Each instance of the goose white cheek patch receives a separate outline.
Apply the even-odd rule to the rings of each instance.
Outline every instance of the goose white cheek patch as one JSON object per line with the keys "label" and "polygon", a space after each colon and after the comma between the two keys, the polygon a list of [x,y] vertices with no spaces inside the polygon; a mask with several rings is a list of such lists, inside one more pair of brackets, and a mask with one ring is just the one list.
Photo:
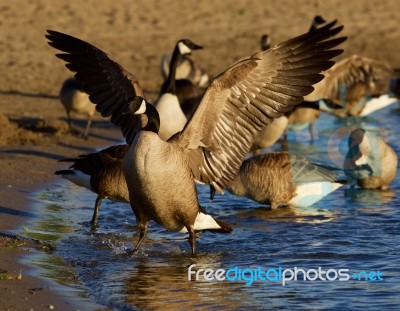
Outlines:
{"label": "goose white cheek patch", "polygon": [[142,114],[146,112],[146,104],[145,100],[143,100],[139,108],[134,114]]}
{"label": "goose white cheek patch", "polygon": [[178,49],[179,47],[180,54],[184,55],[186,54],[190,54],[192,51],[187,45],[182,42],[179,42],[178,45]]}

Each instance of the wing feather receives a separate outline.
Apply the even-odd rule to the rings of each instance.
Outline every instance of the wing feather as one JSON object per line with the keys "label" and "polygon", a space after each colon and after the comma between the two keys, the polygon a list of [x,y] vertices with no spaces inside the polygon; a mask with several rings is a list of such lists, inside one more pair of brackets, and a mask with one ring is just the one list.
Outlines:
{"label": "wing feather", "polygon": [[96,104],[96,110],[100,112],[103,117],[107,117],[111,116],[111,121],[121,127],[122,132],[128,143],[131,143],[135,135],[136,130],[140,121],[139,117],[125,113],[128,105],[137,96],[145,98],[143,90],[135,76],[125,70],[107,54],[94,46],[77,38],[52,30],[48,30],[46,37],[49,41],[47,44],[63,52],[55,55],[66,62],[66,67],[75,73],[75,77],[81,84],[85,92],[88,93],[91,101]]}
{"label": "wing feather", "polygon": [[317,30],[292,39],[280,44],[269,50],[259,52],[248,58],[240,61],[215,78],[207,89],[200,104],[194,114],[180,134],[172,139],[187,151],[188,161],[195,179],[201,182],[212,184],[220,193],[235,176],[252,144],[256,133],[271,122],[273,118],[278,118],[298,104],[303,101],[304,96],[314,91],[313,85],[323,79],[322,71],[331,67],[335,63],[329,59],[340,54],[343,50],[331,49],[343,42],[346,37],[329,39],[342,30],[342,26],[335,27],[336,22],[332,22]]}

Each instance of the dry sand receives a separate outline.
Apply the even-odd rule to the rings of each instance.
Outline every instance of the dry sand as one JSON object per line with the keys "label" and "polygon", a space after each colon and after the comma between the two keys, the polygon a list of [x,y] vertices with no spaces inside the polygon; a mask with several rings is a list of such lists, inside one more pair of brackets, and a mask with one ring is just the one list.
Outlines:
{"label": "dry sand", "polygon": [[[395,0],[356,1],[352,0],[308,1],[250,1],[227,0],[223,1],[129,0],[109,1],[105,0],[69,1],[34,0],[2,0],[0,4],[0,168],[0,233],[10,233],[33,217],[31,207],[30,193],[35,189],[51,184],[55,177],[52,172],[61,166],[56,160],[68,156],[72,156],[118,142],[122,137],[119,130],[97,115],[89,139],[84,140],[67,133],[64,111],[58,100],[57,94],[64,79],[71,75],[62,62],[54,57],[55,51],[47,45],[44,36],[46,29],[53,29],[75,35],[103,49],[117,60],[127,69],[138,77],[150,98],[154,98],[162,81],[159,71],[159,61],[162,54],[171,51],[177,39],[185,37],[205,46],[204,50],[193,55],[193,59],[201,64],[211,76],[217,74],[237,59],[257,51],[260,37],[264,32],[270,34],[275,44],[306,31],[313,16],[320,13],[327,20],[337,19],[345,25],[344,34],[349,37],[343,47],[345,51],[342,57],[355,53],[385,61],[395,67],[400,67],[398,18],[399,2]],[[53,306],[55,310],[92,310],[99,307],[66,295],[63,291],[56,290],[52,282],[30,275],[30,268],[20,263],[19,259],[36,249],[36,245],[3,237],[0,241],[0,275],[9,276],[8,280],[0,280],[0,310],[48,310]],[[85,122],[79,121],[77,125],[82,129]],[[22,279],[17,279],[21,269]]]}

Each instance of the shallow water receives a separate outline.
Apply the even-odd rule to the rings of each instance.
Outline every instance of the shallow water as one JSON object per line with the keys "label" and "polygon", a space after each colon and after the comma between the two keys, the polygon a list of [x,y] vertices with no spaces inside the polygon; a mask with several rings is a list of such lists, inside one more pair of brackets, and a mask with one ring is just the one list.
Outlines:
{"label": "shallow water", "polygon": [[[96,195],[63,180],[56,181],[52,187],[38,191],[35,195],[38,203],[35,207],[39,217],[23,229],[23,235],[51,242],[56,246],[54,251],[35,255],[33,261],[40,274],[67,286],[80,295],[117,310],[133,310],[152,309],[169,310],[192,309],[201,310],[264,309],[332,309],[397,310],[400,305],[400,234],[399,179],[392,184],[390,192],[352,190],[342,187],[312,207],[303,209],[283,208],[272,211],[252,201],[227,194],[217,196],[213,202],[209,201],[208,186],[198,186],[200,202],[212,215],[235,226],[231,234],[202,233],[197,243],[198,257],[190,257],[190,247],[185,235],[168,232],[153,222],[140,251],[132,255],[132,249],[137,237],[135,218],[128,204],[116,203],[104,200],[100,209],[99,227],[94,234],[89,225]],[[306,131],[289,134],[289,151],[302,154],[327,165],[340,164],[346,151],[345,122],[340,122],[324,113],[315,125],[317,140],[311,145]],[[399,151],[400,147],[397,134],[400,130],[400,113],[390,107],[375,114],[373,119],[364,119],[363,126],[376,130]],[[203,275],[195,282],[195,272],[201,269],[232,269],[237,268],[268,272],[267,280],[254,280],[251,285],[251,271],[245,271],[241,280],[206,281]],[[298,279],[284,282],[276,277],[280,267],[288,278],[295,267],[309,272],[309,280],[303,281],[303,272],[297,272]],[[323,271],[331,269],[327,276],[332,280],[311,280],[320,266]],[[335,271],[348,268],[349,280],[339,281]],[[377,280],[367,280],[362,271],[377,273],[369,275]],[[188,268],[193,265],[192,281],[188,281]],[[234,269],[229,275],[233,280],[236,274]]]}

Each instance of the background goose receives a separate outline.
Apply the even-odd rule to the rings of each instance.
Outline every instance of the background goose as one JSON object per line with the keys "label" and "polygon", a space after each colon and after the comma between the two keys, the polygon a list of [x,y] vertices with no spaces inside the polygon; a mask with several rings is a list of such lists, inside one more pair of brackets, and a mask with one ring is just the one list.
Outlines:
{"label": "background goose", "polygon": [[66,170],[59,170],[54,173],[59,175],[79,186],[84,187],[97,194],[93,216],[91,222],[92,228],[97,227],[98,217],[98,212],[103,198],[115,201],[125,202],[129,203],[129,194],[122,168],[122,160],[129,147],[128,145],[119,145],[109,147],[98,152],[81,155],[76,158],[70,158],[61,160],[61,162],[72,162],[73,164]]}
{"label": "background goose", "polygon": [[70,78],[65,80],[60,90],[59,95],[60,100],[66,111],[69,127],[70,132],[72,132],[72,127],[71,112],[87,115],[87,124],[84,133],[81,135],[86,138],[88,137],[88,133],[92,120],[92,118],[95,112],[95,107],[89,99],[89,95],[83,91],[81,84],[74,78]]}
{"label": "background goose", "polygon": [[[207,73],[191,59],[188,55],[181,54],[178,56],[178,60],[176,68],[176,73],[175,75],[176,79],[186,79],[190,81],[195,85],[202,87],[206,87],[209,82],[209,77]],[[172,62],[173,55],[168,53],[163,55],[161,59],[160,67],[162,76],[165,81],[169,74],[171,60]]]}
{"label": "background goose", "polygon": [[181,103],[190,98],[196,98],[198,95],[198,90],[189,79],[176,79],[176,73],[179,56],[182,55],[190,54],[192,50],[202,49],[202,47],[187,39],[182,39],[177,42],[174,49],[170,63],[169,73],[167,78],[161,88],[160,94],[155,104],[155,106],[160,116],[160,121],[161,119],[159,134],[162,139],[166,140],[176,133],[182,130],[187,121],[187,117],[181,107]]}
{"label": "background goose", "polygon": [[304,157],[292,155],[286,152],[272,152],[272,153],[257,155],[245,160],[240,168],[239,172],[235,179],[229,185],[227,190],[233,194],[251,199],[262,204],[270,204],[271,208],[274,209],[282,205],[289,205],[299,207],[308,207],[314,204],[343,185],[344,181],[339,181],[336,174],[317,164],[313,163]]}
{"label": "background goose", "polygon": [[263,51],[267,50],[268,49],[271,47],[271,39],[269,35],[267,34],[263,34],[261,37],[260,44],[262,52]]}
{"label": "background goose", "polygon": [[[390,82],[390,78],[393,73],[392,69],[387,63],[356,55],[352,55],[342,60],[337,63],[325,73],[326,78],[315,86],[315,91],[306,97],[306,101],[320,101],[321,108],[334,114],[339,117],[350,116],[365,116],[375,111],[385,107],[398,101],[397,98],[388,96]],[[326,99],[341,107],[340,109],[333,109],[325,105]]]}
{"label": "background goose", "polygon": [[359,185],[363,189],[381,189],[386,190],[397,175],[397,171],[398,157],[393,148],[386,143],[382,138],[378,137],[375,133],[358,128],[352,131],[350,134],[348,142],[349,149],[344,164],[344,168],[348,177]]}
{"label": "background goose", "polygon": [[[210,216],[202,213],[196,192],[195,181],[211,184],[220,193],[234,178],[251,146],[255,134],[273,119],[281,116],[303,100],[303,96],[313,91],[312,85],[324,78],[320,73],[333,65],[332,59],[343,51],[331,49],[344,41],[345,37],[330,39],[342,30],[342,26],[335,27],[335,21],[311,33],[299,36],[238,62],[219,75],[211,82],[193,116],[182,131],[165,142],[158,135],[158,111],[145,100],[137,79],[99,49],[83,41],[61,33],[49,30],[47,36],[50,45],[64,52],[56,55],[67,62],[66,66],[72,71],[76,72],[75,76],[80,81],[103,116],[111,116],[111,121],[120,126],[130,147],[123,160],[123,169],[128,187],[131,206],[135,214],[140,233],[135,249],[139,248],[146,235],[148,223],[152,219],[169,230],[188,232],[192,253],[195,254],[195,231],[209,229],[230,232],[231,226],[216,221]],[[138,114],[147,126],[146,130],[136,131],[134,114]]]}

